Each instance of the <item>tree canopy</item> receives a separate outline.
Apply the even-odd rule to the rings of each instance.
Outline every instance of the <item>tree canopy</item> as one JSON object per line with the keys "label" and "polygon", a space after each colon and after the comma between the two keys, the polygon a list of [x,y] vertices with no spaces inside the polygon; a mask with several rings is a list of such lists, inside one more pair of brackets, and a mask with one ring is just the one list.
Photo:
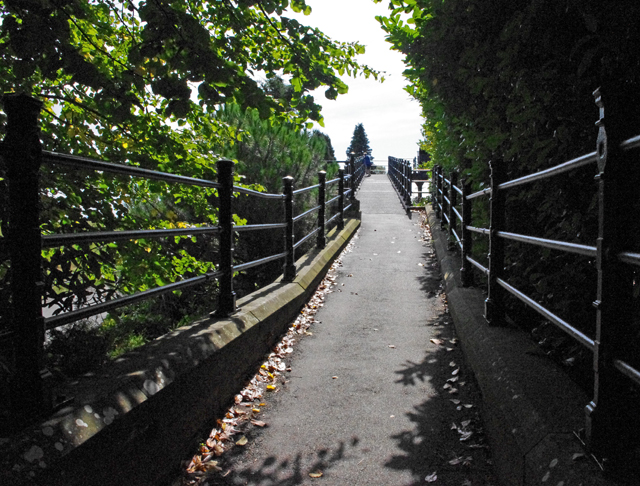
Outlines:
{"label": "tree canopy", "polygon": [[[23,92],[42,100],[41,137],[45,149],[215,180],[215,162],[225,144],[232,145],[249,136],[245,127],[235,126],[219,116],[220,108],[232,104],[272,123],[302,129],[310,119],[322,123],[320,108],[308,92],[325,85],[325,97],[333,99],[349,90],[339,74],[378,76],[376,72],[354,59],[365,50],[361,44],[333,41],[317,29],[311,28],[287,16],[287,9],[308,14],[311,10],[304,0],[219,0],[192,2],[185,0],[144,0],[137,2],[113,0],[41,0],[0,0],[0,91]],[[184,186],[44,167],[41,173],[43,202],[41,227],[44,234],[83,231],[188,227],[216,224],[215,191]],[[47,263],[45,298],[68,310],[84,303],[89,295],[101,301],[117,293],[130,293],[202,273],[216,264],[215,259],[199,262],[194,257],[203,243],[187,237],[169,241],[134,241],[86,248],[74,246],[52,249],[42,253]],[[278,94],[276,75],[287,77],[291,86]],[[4,162],[0,156],[0,194],[5,195]],[[7,219],[0,204],[0,224],[5,235]],[[0,136],[4,131],[6,116],[0,111]],[[7,274],[5,266],[0,268],[0,287]],[[264,87],[257,79],[269,80]],[[236,184],[243,182],[237,173]]]}
{"label": "tree canopy", "polygon": [[355,126],[351,142],[349,146],[346,151],[347,157],[348,157],[353,153],[359,156],[365,153],[367,154],[371,154],[371,150],[369,146],[369,141],[362,123],[360,123]]}

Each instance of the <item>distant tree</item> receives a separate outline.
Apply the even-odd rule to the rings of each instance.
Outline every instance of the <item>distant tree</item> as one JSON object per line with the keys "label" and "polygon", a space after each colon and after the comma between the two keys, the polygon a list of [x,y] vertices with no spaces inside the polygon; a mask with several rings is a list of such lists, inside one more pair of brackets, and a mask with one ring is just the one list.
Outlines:
{"label": "distant tree", "polygon": [[316,137],[321,139],[325,141],[326,145],[325,153],[323,161],[334,161],[336,160],[334,148],[333,148],[330,137],[326,134],[318,130],[314,130],[311,137]]}
{"label": "distant tree", "polygon": [[362,155],[365,151],[367,154],[371,154],[371,150],[369,146],[369,141],[362,123],[355,125],[354,132],[352,138],[351,143],[349,147],[346,151],[346,155],[349,157],[352,151],[357,155]]}

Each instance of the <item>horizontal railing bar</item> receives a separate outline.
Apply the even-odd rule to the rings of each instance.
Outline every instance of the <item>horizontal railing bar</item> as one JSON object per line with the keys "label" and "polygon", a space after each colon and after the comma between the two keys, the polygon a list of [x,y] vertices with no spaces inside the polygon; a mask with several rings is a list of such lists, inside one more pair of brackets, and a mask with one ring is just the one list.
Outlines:
{"label": "horizontal railing bar", "polygon": [[500,231],[495,234],[502,238],[526,243],[547,248],[593,257],[597,257],[597,251],[596,247],[578,244],[535,237],[523,235]]}
{"label": "horizontal railing bar", "polygon": [[253,231],[275,229],[282,228],[286,228],[287,224],[285,223],[273,223],[269,224],[265,224],[245,225],[233,225],[233,231],[240,232],[248,232]]}
{"label": "horizontal railing bar", "polygon": [[78,168],[88,169],[144,178],[191,185],[214,188],[218,189],[222,186],[216,182],[168,173],[162,172],[131,166],[96,160],[79,156],[60,154],[48,151],[43,151],[42,161],[47,163],[62,164]]}
{"label": "horizontal railing bar", "polygon": [[486,188],[484,189],[466,196],[466,199],[469,200],[486,195],[490,195],[492,191],[492,189],[490,188]]}
{"label": "horizontal railing bar", "polygon": [[325,182],[325,184],[326,186],[331,185],[338,182],[340,179],[341,178],[336,178]]}
{"label": "horizontal railing bar", "polygon": [[315,235],[320,229],[321,228],[317,227],[315,229],[296,243],[293,245],[294,251],[296,249],[306,241]]}
{"label": "horizontal railing bar", "polygon": [[631,149],[640,147],[640,135],[638,135],[624,141],[620,144],[620,147],[624,150],[629,150]]}
{"label": "horizontal railing bar", "polygon": [[301,194],[304,193],[308,192],[312,190],[320,187],[320,183],[315,185],[293,191],[293,195]]}
{"label": "horizontal railing bar", "polygon": [[352,189],[347,189],[344,191],[344,195],[346,196],[349,195],[352,191]]}
{"label": "horizontal railing bar", "polygon": [[636,383],[640,385],[640,371],[634,368],[627,363],[621,360],[614,360],[614,365],[619,371],[632,380]]}
{"label": "horizontal railing bar", "polygon": [[339,217],[340,215],[339,211],[338,213],[337,213],[325,222],[325,225],[329,224],[331,222],[335,219]]}
{"label": "horizontal railing bar", "polygon": [[462,194],[463,194],[461,189],[455,185],[452,186],[455,191],[462,196]]}
{"label": "horizontal railing bar", "polygon": [[127,305],[151,298],[165,293],[190,287],[201,284],[211,279],[216,278],[222,275],[222,271],[214,271],[206,274],[145,291],[111,300],[103,303],[97,304],[80,309],[44,319],[46,329],[49,330],[74,322],[78,320],[90,317]]}
{"label": "horizontal railing bar", "polygon": [[286,252],[276,255],[274,255],[257,260],[238,265],[233,265],[233,271],[243,271],[253,267],[268,263],[272,261],[278,260],[286,257]]}
{"label": "horizontal railing bar", "polygon": [[500,278],[498,278],[497,283],[516,297],[543,316],[549,320],[559,328],[582,344],[593,352],[595,348],[594,340],[590,338],[580,331],[572,326],[561,318],[550,311]]}
{"label": "horizontal railing bar", "polygon": [[467,256],[466,258],[469,262],[483,273],[488,276],[490,274],[489,269],[470,257],[471,256]]}
{"label": "horizontal railing bar", "polygon": [[340,195],[338,195],[333,198],[327,201],[326,200],[325,206],[327,206],[338,200],[340,197]]}
{"label": "horizontal railing bar", "polygon": [[310,209],[293,218],[294,223],[295,222],[314,212],[318,211],[321,207],[322,206],[317,206],[315,207]]}
{"label": "horizontal railing bar", "polygon": [[597,161],[597,156],[596,152],[592,152],[568,161],[564,163],[551,168],[547,169],[503,183],[498,185],[498,189],[502,190],[524,184],[540,180],[584,166]]}
{"label": "horizontal railing bar", "polygon": [[343,208],[344,211],[346,211],[350,208],[351,208],[353,204],[350,204]]}
{"label": "horizontal railing bar", "polygon": [[236,186],[233,186],[233,190],[234,192],[253,196],[264,199],[284,199],[286,196],[283,194],[275,194],[265,193],[249,189]]}
{"label": "horizontal railing bar", "polygon": [[466,229],[473,232],[478,233],[485,235],[490,235],[490,229],[486,228],[480,228],[471,226],[467,226]]}
{"label": "horizontal railing bar", "polygon": [[85,232],[47,235],[42,236],[42,244],[43,248],[50,248],[74,244],[87,243],[109,242],[127,240],[150,238],[159,238],[171,236],[185,235],[216,234],[220,232],[220,227],[203,227],[167,229],[137,230],[110,231],[98,232]]}
{"label": "horizontal railing bar", "polygon": [[638,266],[640,266],[640,254],[636,253],[628,252],[623,252],[618,255],[618,259],[623,262],[626,263]]}
{"label": "horizontal railing bar", "polygon": [[462,216],[461,215],[458,210],[454,207],[452,207],[452,210],[458,219],[458,220],[462,222],[463,220]]}

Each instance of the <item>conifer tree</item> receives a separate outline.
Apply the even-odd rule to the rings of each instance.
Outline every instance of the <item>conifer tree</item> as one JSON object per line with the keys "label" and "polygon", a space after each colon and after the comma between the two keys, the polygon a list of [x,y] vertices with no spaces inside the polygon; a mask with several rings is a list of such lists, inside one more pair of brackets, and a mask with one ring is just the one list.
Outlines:
{"label": "conifer tree", "polygon": [[371,150],[369,146],[369,141],[362,123],[358,123],[355,127],[351,142],[349,148],[345,151],[348,158],[352,152],[358,156],[364,153],[371,154]]}

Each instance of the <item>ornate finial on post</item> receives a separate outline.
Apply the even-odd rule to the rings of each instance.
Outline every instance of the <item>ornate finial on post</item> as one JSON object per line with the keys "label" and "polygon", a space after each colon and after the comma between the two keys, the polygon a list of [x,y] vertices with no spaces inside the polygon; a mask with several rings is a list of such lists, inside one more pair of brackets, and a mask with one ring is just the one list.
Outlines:
{"label": "ornate finial on post", "polygon": [[605,119],[604,106],[600,87],[594,91],[593,95],[595,99],[595,102],[599,109],[599,118],[595,124],[599,129],[596,143],[597,147],[596,156],[597,154],[597,162],[600,175],[604,174],[608,153],[608,147],[607,136],[604,123]]}

